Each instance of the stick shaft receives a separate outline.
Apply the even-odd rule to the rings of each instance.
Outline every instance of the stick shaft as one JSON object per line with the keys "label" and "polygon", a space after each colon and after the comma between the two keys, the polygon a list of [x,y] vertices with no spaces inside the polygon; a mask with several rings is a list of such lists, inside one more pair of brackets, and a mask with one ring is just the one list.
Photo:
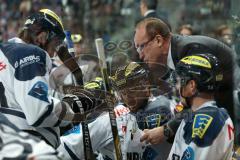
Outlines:
{"label": "stick shaft", "polygon": [[[95,160],[94,152],[93,151],[90,136],[88,125],[88,124],[83,121],[81,122],[82,126],[83,141],[84,149],[84,155],[86,160]],[[81,69],[78,65],[74,58],[73,60],[75,61],[71,63],[75,63],[77,64],[76,69],[77,70],[71,70],[71,68],[69,68],[70,70],[74,75],[77,82],[81,84],[78,85],[83,85],[82,73]],[[71,35],[70,31],[66,31],[65,34],[66,34],[66,38],[68,46],[68,50],[73,57],[74,57],[75,53],[74,54],[74,50],[75,52],[73,44],[71,37]],[[75,73],[79,73],[80,71],[81,75],[82,76],[78,76],[80,75]]]}
{"label": "stick shaft", "polygon": [[[122,157],[121,146],[120,139],[118,133],[117,125],[116,120],[116,116],[114,110],[114,106],[109,106],[109,108],[111,107],[113,108],[109,110],[110,121],[112,132],[114,142],[115,152],[115,158],[116,160],[120,160],[124,159]],[[105,55],[104,50],[103,41],[100,37],[99,39],[96,39],[95,42],[99,59],[100,59],[100,63],[101,69],[102,74],[105,86],[105,90],[108,92],[111,92],[111,89],[109,84],[109,80],[107,72],[107,67]]]}

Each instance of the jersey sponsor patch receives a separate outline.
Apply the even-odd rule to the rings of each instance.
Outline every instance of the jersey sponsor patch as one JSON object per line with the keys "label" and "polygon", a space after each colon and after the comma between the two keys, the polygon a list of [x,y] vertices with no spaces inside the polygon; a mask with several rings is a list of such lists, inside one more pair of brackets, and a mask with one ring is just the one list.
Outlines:
{"label": "jersey sponsor patch", "polygon": [[200,137],[198,138],[202,139],[208,128],[212,122],[213,119],[214,118],[206,114],[198,114],[196,115],[195,115],[193,124],[192,129],[192,138]]}
{"label": "jersey sponsor patch", "polygon": [[49,103],[48,96],[47,98],[48,92],[48,87],[46,83],[39,81],[38,82],[34,84],[32,88],[28,93],[28,95],[29,95],[36,98]]}
{"label": "jersey sponsor patch", "polygon": [[187,148],[184,152],[182,157],[181,160],[194,160],[194,151],[191,147],[187,147]]}
{"label": "jersey sponsor patch", "polygon": [[19,67],[22,68],[26,66],[40,61],[40,56],[33,55],[29,55],[29,56],[22,58],[15,62],[14,67],[17,68]]}
{"label": "jersey sponsor patch", "polygon": [[0,47],[11,66],[15,69],[14,75],[17,80],[22,81],[32,80],[34,77],[39,76],[43,76],[45,75],[47,71],[47,67],[48,67],[46,63],[47,58],[47,53],[43,50],[35,45],[19,43],[5,43],[1,45],[0,46]]}
{"label": "jersey sponsor patch", "polygon": [[79,125],[75,125],[73,128],[67,131],[62,135],[65,136],[66,136],[70,134],[80,134],[80,130],[81,130]]}
{"label": "jersey sponsor patch", "polygon": [[0,62],[0,71],[4,70],[5,68],[6,70],[6,64],[4,62]]}

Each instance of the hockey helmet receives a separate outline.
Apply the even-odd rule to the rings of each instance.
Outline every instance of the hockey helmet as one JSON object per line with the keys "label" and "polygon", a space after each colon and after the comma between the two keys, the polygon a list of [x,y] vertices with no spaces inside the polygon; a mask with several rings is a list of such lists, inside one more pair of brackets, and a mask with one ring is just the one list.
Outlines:
{"label": "hockey helmet", "polygon": [[[143,83],[147,81],[148,81],[148,71],[139,64],[135,62],[130,62],[129,64],[124,66],[117,69],[114,76],[112,78],[112,82],[113,86],[116,90],[120,90],[126,88],[134,87],[136,83],[136,82],[141,83],[141,82]],[[144,84],[137,84],[140,85],[146,85]]]}
{"label": "hockey helmet", "polygon": [[197,88],[200,92],[203,91],[207,92],[212,91],[213,91],[217,88],[217,84],[223,79],[223,74],[219,72],[219,62],[217,58],[214,55],[206,53],[207,54],[201,54],[193,55],[182,58],[178,64],[177,64],[175,73],[180,79],[181,86],[185,86],[188,82],[190,80],[194,80],[197,84]]}
{"label": "hockey helmet", "polygon": [[[65,36],[64,29],[61,19],[57,16],[57,14],[52,11],[48,9],[41,9],[39,12],[32,15],[28,17],[24,25],[24,28],[30,29],[38,33],[38,32],[45,31],[49,31],[49,35],[48,40],[49,40],[56,36],[60,38],[62,40],[64,40]],[[34,26],[38,26],[38,28],[31,28]]]}

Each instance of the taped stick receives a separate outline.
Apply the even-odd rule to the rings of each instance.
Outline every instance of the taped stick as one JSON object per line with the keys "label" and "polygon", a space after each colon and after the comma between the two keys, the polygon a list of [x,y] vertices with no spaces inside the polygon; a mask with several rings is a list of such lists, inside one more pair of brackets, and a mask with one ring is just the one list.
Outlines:
{"label": "taped stick", "polygon": [[[100,61],[101,70],[103,79],[104,81],[104,85],[106,92],[111,92],[111,89],[109,84],[109,80],[107,72],[107,67],[105,55],[104,51],[103,40],[100,38],[99,38],[95,40],[96,47],[98,55],[98,57]],[[124,159],[122,157],[121,146],[120,139],[118,133],[117,125],[116,120],[116,116],[114,110],[114,106],[109,106],[108,107],[113,109],[109,109],[110,122],[111,126],[114,143],[115,151],[115,158],[116,160],[120,160]]]}
{"label": "taped stick", "polygon": [[57,55],[58,55],[60,59],[64,64],[73,74],[75,78],[78,85],[83,85],[83,78],[82,80],[83,75],[81,70],[79,66],[75,60],[73,56],[71,56],[69,52],[68,51],[68,50],[65,45],[62,45],[58,47],[57,51]]}
{"label": "taped stick", "polygon": [[[64,55],[64,52],[61,52],[61,56],[60,58],[73,74],[76,80],[77,84],[83,86],[83,78],[82,71],[78,64],[77,63],[74,58],[75,52],[72,40],[70,31],[66,31],[65,33],[68,47],[67,53],[66,50]],[[84,152],[84,156],[86,160],[95,160],[94,152],[93,151],[90,136],[88,125],[85,121],[82,121],[81,124],[82,124],[83,138]]]}

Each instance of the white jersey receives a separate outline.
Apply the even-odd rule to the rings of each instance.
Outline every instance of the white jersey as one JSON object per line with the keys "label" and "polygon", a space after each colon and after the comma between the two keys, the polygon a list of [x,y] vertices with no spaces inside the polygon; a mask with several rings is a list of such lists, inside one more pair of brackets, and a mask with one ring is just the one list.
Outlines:
{"label": "white jersey", "polygon": [[0,46],[0,89],[1,101],[0,112],[4,114],[7,118],[21,130],[25,130],[34,135],[43,138],[50,144],[56,148],[60,142],[59,136],[60,132],[58,127],[59,125],[64,126],[70,123],[62,120],[67,113],[73,114],[72,110],[67,107],[68,106],[61,105],[60,101],[50,96],[52,90],[49,86],[49,74],[52,64],[50,57],[45,51],[38,47],[30,44],[16,43],[22,41],[19,39],[12,40],[8,43],[2,43]]}
{"label": "white jersey", "polygon": [[[156,122],[153,116],[139,113],[140,114],[131,114],[129,109],[122,105],[117,105],[114,110],[115,111],[118,130],[118,132],[120,139],[122,152],[124,160],[129,159],[134,159],[138,160],[145,159],[150,159],[154,156],[155,158],[151,160],[158,159],[166,159],[169,152],[171,148],[171,144],[165,141],[162,145],[146,146],[140,142],[140,138],[143,134],[143,130],[139,129],[138,121],[141,121],[141,119],[145,120],[146,116],[147,117],[155,122],[148,123],[151,127]],[[105,159],[110,159],[114,160],[114,147],[110,122],[109,115],[108,113],[104,113],[104,114],[100,116],[94,121],[88,125],[93,149],[93,151],[98,151],[102,154]],[[61,144],[58,150],[62,152],[69,157],[67,159],[84,159],[83,146],[82,134],[81,129],[81,125],[79,125],[67,132],[66,135],[61,137]],[[167,113],[170,112],[170,109],[166,110],[164,107],[163,111]],[[166,154],[164,158],[163,158],[163,154]],[[149,107],[154,109],[154,104],[153,107]],[[164,122],[164,117],[162,119]]]}
{"label": "white jersey", "polygon": [[16,126],[9,122],[7,118],[3,115],[0,112],[0,147],[0,160],[5,159],[25,159],[29,158],[41,160],[59,160],[64,159],[64,155],[58,152],[53,148],[42,140],[41,141],[35,137],[34,137],[30,135],[25,132],[20,131]]}
{"label": "white jersey", "polygon": [[[105,112],[94,120],[93,122],[88,124],[93,151],[98,151],[102,153],[103,155],[114,159],[114,149],[112,133],[110,121],[109,113]],[[66,159],[84,159],[83,143],[82,132],[82,128],[81,124],[76,126],[72,129],[65,133],[61,138],[61,144],[58,150],[62,152],[69,157]],[[128,108],[127,108],[122,105],[118,105],[115,109],[117,125],[119,133],[121,144],[125,143],[124,142],[124,135],[126,131],[126,121],[125,116],[129,118],[130,120],[135,118],[128,114],[130,112]],[[122,150],[124,150],[123,144],[122,146]]]}
{"label": "white jersey", "polygon": [[230,160],[232,156],[233,150],[232,152],[234,140],[233,124],[229,116],[225,110],[221,108],[217,108],[217,107],[214,101],[210,101],[205,103],[196,111],[191,115],[187,116],[187,118],[182,121],[177,131],[171,151],[169,155],[168,160]]}

